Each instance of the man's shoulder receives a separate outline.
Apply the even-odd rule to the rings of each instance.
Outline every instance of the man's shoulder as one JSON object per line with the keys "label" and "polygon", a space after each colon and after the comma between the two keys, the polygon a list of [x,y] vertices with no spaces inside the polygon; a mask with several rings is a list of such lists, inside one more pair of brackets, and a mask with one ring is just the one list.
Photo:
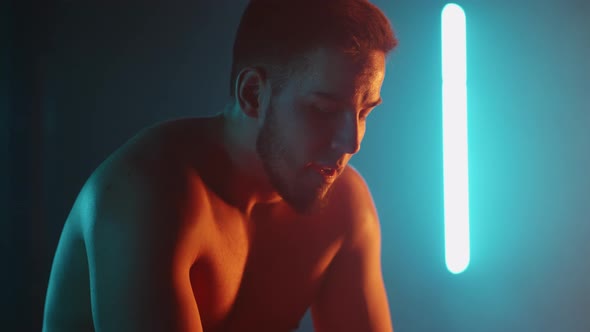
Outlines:
{"label": "man's shoulder", "polygon": [[152,216],[159,215],[167,219],[183,219],[190,213],[189,208],[198,208],[198,201],[203,201],[204,187],[197,170],[191,166],[190,162],[174,143],[175,138],[167,132],[164,124],[148,128],[141,131],[118,149],[97,167],[84,185],[76,202],[92,202],[93,213],[91,218],[98,220],[106,218],[105,214],[135,214],[128,219],[148,219]]}
{"label": "man's shoulder", "polygon": [[[100,164],[88,180],[94,184],[105,184],[109,188],[118,184],[155,185],[168,182],[175,177],[182,176],[183,161],[179,156],[183,154],[175,150],[179,148],[174,145],[170,133],[166,128],[167,124],[158,124],[140,131],[117,149]],[[141,181],[130,181],[141,177]]]}
{"label": "man's shoulder", "polygon": [[338,223],[348,239],[348,246],[353,246],[363,245],[369,242],[378,240],[380,224],[376,208],[369,188],[365,180],[357,169],[351,166],[347,166],[336,182],[330,203],[332,218]]}
{"label": "man's shoulder", "polygon": [[352,209],[361,208],[366,208],[373,204],[371,193],[365,180],[358,170],[351,165],[347,165],[342,173],[334,184],[333,192],[333,198],[336,199],[336,204],[340,205],[344,204]]}

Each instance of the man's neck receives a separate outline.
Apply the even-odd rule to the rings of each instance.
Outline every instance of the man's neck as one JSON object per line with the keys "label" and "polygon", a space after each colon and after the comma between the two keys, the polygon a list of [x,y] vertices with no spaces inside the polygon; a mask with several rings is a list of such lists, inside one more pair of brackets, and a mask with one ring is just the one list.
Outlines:
{"label": "man's neck", "polygon": [[247,216],[251,215],[253,208],[258,204],[269,204],[281,202],[281,198],[269,181],[262,164],[256,152],[256,124],[251,119],[238,116],[227,111],[214,117],[215,129],[209,134],[209,140],[214,146],[218,146],[221,153],[216,156],[212,155],[212,159],[206,163],[211,163],[209,168],[216,184],[216,191],[230,204],[234,206]]}

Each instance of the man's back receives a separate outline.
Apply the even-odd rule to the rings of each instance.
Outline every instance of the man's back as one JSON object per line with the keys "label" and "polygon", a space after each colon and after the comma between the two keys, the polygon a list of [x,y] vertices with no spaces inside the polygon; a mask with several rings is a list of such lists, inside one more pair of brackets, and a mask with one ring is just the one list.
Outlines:
{"label": "man's back", "polygon": [[349,222],[351,205],[340,194],[361,178],[349,167],[334,185],[333,199],[322,212],[304,216],[295,213],[284,204],[260,205],[248,217],[216,192],[216,182],[224,173],[226,158],[212,138],[216,129],[214,119],[186,119],[169,122],[146,130],[130,141],[96,170],[80,193],[64,227],[52,270],[46,305],[45,331],[115,330],[136,331],[182,330],[199,331],[288,331],[295,328],[306,309],[322,294],[322,284],[331,263],[354,226]]}

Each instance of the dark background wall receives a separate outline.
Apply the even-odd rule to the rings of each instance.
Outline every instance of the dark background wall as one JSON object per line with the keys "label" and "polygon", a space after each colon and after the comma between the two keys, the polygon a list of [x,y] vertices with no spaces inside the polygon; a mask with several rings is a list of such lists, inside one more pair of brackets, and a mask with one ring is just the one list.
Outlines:
{"label": "dark background wall", "polygon": [[[382,91],[384,103],[371,119],[362,150],[351,162],[363,173],[373,192],[382,223],[384,273],[396,331],[590,331],[590,266],[586,258],[590,250],[590,99],[590,3],[584,0],[550,1],[459,1],[467,14],[471,220],[472,261],[466,272],[452,276],[444,266],[440,73],[440,14],[444,1],[374,0],[391,19],[401,44],[392,56]],[[180,1],[150,6],[136,2],[105,4],[52,0],[41,4],[27,1],[0,4],[0,243],[2,256],[0,330],[39,331],[49,269],[62,226],[80,187],[99,162],[140,128],[168,118],[209,114],[219,111],[226,101],[232,38],[245,1]],[[311,331],[308,317],[300,330]]]}

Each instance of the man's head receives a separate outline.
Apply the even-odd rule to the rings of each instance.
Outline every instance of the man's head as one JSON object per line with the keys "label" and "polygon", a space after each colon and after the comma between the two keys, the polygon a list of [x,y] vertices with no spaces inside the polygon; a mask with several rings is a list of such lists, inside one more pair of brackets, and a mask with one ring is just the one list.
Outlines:
{"label": "man's head", "polygon": [[332,184],[352,155],[358,151],[365,131],[366,116],[380,101],[380,91],[384,76],[386,55],[395,47],[396,41],[388,21],[376,7],[364,0],[251,0],[242,18],[235,40],[231,80],[232,84],[231,94],[237,107],[248,117],[256,120],[257,130],[256,151],[268,178],[279,194],[297,211],[305,212],[322,202]]}
{"label": "man's head", "polygon": [[305,66],[305,53],[319,47],[329,47],[339,49],[351,55],[359,55],[370,50],[380,50],[387,55],[398,43],[392,31],[389,21],[377,7],[365,0],[250,0],[242,16],[234,41],[231,73],[230,78],[230,96],[235,97],[235,86],[237,77],[243,68],[260,66],[266,69],[268,75],[274,78],[273,83],[275,91],[292,72]]}

